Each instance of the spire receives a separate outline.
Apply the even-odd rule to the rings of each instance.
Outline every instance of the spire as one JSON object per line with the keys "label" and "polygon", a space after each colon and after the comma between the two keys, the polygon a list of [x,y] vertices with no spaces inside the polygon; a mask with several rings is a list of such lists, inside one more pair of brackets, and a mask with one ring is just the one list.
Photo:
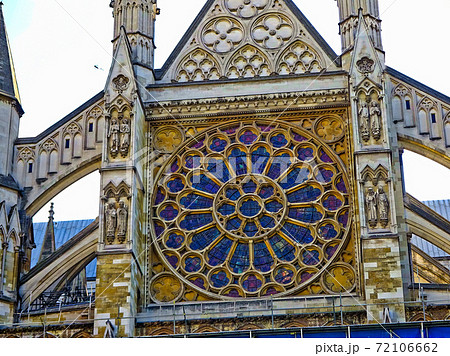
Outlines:
{"label": "spire", "polygon": [[40,262],[44,260],[52,254],[56,249],[55,239],[54,226],[54,205],[52,202],[51,205],[49,212],[49,218],[46,229],[39,259],[39,263]]}
{"label": "spire", "polygon": [[15,98],[20,105],[20,97],[14,68],[12,55],[7,34],[6,29],[3,13],[3,2],[0,1],[0,94],[5,94],[8,96]]}

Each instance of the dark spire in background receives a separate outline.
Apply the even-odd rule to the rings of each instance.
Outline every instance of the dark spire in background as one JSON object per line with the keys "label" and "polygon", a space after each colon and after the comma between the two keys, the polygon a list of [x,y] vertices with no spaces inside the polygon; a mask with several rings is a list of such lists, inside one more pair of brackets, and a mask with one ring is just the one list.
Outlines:
{"label": "dark spire in background", "polygon": [[50,256],[56,249],[55,237],[54,228],[54,205],[52,202],[51,205],[49,212],[49,219],[47,225],[45,234],[39,259],[39,263],[40,262]]}

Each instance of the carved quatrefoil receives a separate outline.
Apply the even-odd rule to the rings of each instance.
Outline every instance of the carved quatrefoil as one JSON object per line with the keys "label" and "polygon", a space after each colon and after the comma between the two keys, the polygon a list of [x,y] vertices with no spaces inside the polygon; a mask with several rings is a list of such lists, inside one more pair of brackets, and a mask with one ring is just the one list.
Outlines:
{"label": "carved quatrefoil", "polygon": [[228,10],[234,15],[238,16],[245,19],[249,19],[255,16],[263,10],[268,4],[270,0],[225,0],[225,5]]}
{"label": "carved quatrefoil", "polygon": [[267,49],[271,49],[272,50],[281,48],[285,43],[291,39],[294,33],[293,26],[289,19],[277,14],[269,14],[262,17],[254,24],[252,31],[252,37],[257,44]]}
{"label": "carved quatrefoil", "polygon": [[244,37],[244,31],[242,27],[238,22],[226,17],[222,17],[208,23],[204,28],[202,38],[205,46],[217,53],[227,53],[233,50],[236,46],[240,44]]}

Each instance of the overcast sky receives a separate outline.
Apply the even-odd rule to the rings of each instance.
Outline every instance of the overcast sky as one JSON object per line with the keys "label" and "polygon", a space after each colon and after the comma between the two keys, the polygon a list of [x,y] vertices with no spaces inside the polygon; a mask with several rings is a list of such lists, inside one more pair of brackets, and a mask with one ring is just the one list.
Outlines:
{"label": "overcast sky", "polygon": [[[12,48],[22,102],[25,112],[21,122],[21,136],[35,136],[82,104],[103,89],[111,62],[111,45],[113,22],[108,0],[3,0],[5,19]],[[380,0],[384,47],[388,65],[450,96],[450,76],[448,68],[449,53],[448,44],[450,32],[449,28],[450,0]],[[156,68],[161,67],[206,0],[157,0],[162,14],[157,18],[156,31]],[[421,200],[442,199],[450,198],[450,175],[447,169],[429,163],[409,153],[405,158],[407,190]],[[55,198],[56,220],[95,217],[99,214],[97,201],[89,201],[88,197],[98,196],[98,173]],[[335,0],[293,0],[335,51],[340,53],[340,39],[338,33],[338,11]],[[48,207],[36,216],[35,222],[46,220]],[[432,176],[432,184],[428,183],[428,176]]]}

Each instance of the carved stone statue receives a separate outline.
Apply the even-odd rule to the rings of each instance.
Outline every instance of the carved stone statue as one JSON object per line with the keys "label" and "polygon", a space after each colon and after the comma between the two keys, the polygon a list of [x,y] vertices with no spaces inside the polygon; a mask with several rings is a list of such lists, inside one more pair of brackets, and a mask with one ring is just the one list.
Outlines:
{"label": "carved stone statue", "polygon": [[359,117],[361,134],[364,141],[368,141],[370,138],[370,118],[368,104],[364,101],[363,101],[360,106],[359,113],[358,111]]}
{"label": "carved stone statue", "polygon": [[119,138],[120,126],[117,120],[118,119],[112,118],[110,124],[108,133],[108,137],[110,140],[110,153],[112,157],[116,157],[119,151]]}
{"label": "carved stone statue", "polygon": [[128,119],[124,118],[120,126],[120,150],[122,157],[126,157],[128,154],[130,143],[130,127]]}
{"label": "carved stone statue", "polygon": [[377,224],[377,193],[372,189],[374,188],[369,188],[366,196],[367,216],[369,224],[372,228],[376,226]]}
{"label": "carved stone statue", "polygon": [[390,207],[389,200],[383,188],[379,186],[377,196],[378,197],[377,201],[378,205],[378,211],[380,222],[384,227],[386,227],[388,223],[389,219],[389,211]]}
{"label": "carved stone statue", "polygon": [[381,136],[381,112],[380,107],[377,101],[376,100],[372,100],[370,106],[370,114],[372,126],[371,128],[373,137],[375,140],[379,140]]}
{"label": "carved stone statue", "polygon": [[126,238],[128,221],[128,208],[123,201],[119,201],[119,207],[117,210],[117,216],[118,220],[117,229],[117,235],[119,242],[120,243],[121,243],[125,242]]}
{"label": "carved stone statue", "polygon": [[110,244],[114,243],[117,223],[117,213],[114,204],[106,204],[105,207],[105,222],[106,232],[107,242]]}

